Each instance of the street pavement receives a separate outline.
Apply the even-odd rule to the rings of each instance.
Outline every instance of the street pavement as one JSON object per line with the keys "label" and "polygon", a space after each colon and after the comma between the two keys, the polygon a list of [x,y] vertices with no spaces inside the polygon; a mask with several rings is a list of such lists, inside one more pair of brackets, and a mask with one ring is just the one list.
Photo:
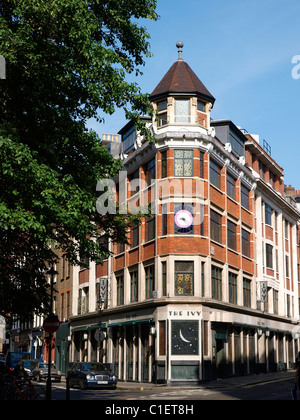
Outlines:
{"label": "street pavement", "polygon": [[220,389],[238,387],[252,386],[271,382],[275,381],[288,380],[293,380],[295,377],[295,371],[288,371],[286,372],[279,372],[238,377],[234,377],[223,379],[214,380],[214,381],[200,383],[199,385],[175,385],[169,386],[161,384],[144,383],[130,382],[118,382],[118,390],[155,390],[164,388],[169,389],[173,388],[176,389],[180,388],[189,389],[197,389],[201,388],[208,389]]}
{"label": "street pavement", "polygon": [[[222,379],[197,385],[188,385],[168,386],[159,384],[128,382],[119,382],[116,390],[87,390],[83,391],[78,388],[70,390],[70,400],[83,400],[122,401],[124,403],[127,401],[145,403],[156,400],[160,401],[167,400],[173,404],[184,401],[197,400],[291,400],[291,390],[294,385],[295,371],[283,372],[237,377]],[[52,400],[66,400],[66,385],[64,380],[61,384],[52,384]]]}

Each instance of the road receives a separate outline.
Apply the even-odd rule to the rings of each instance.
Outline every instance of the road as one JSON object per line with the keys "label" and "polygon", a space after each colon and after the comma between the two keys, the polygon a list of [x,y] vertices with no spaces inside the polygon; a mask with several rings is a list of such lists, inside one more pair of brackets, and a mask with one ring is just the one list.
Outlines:
{"label": "road", "polygon": [[[275,379],[275,381],[242,386],[228,386],[221,388],[210,388],[209,385],[196,388],[174,387],[160,387],[149,389],[142,389],[90,390],[71,389],[70,394],[70,400],[124,401],[137,401],[141,403],[152,401],[170,401],[172,404],[191,401],[224,400],[291,400],[291,388],[293,388],[293,379]],[[52,383],[52,400],[66,400],[65,383],[57,384]]]}

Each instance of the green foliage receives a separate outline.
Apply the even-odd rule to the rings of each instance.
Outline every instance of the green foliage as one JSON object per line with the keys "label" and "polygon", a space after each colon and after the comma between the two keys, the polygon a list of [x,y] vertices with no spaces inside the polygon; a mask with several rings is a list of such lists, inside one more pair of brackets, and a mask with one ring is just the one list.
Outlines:
{"label": "green foliage", "polygon": [[[149,35],[144,27],[139,24],[140,19],[157,19],[156,0],[34,0],[2,0],[0,4],[0,54],[6,58],[6,80],[1,80],[0,127],[0,245],[3,254],[0,269],[0,313],[11,312],[20,313],[40,310],[45,303],[46,289],[43,277],[45,261],[51,263],[55,257],[57,243],[73,264],[78,263],[81,252],[100,263],[109,253],[102,243],[92,240],[100,231],[116,242],[125,242],[126,228],[133,218],[129,216],[113,215],[100,216],[95,210],[97,197],[96,184],[98,179],[115,176],[121,168],[121,163],[113,158],[102,145],[97,133],[85,129],[87,120],[93,117],[102,122],[101,112],[112,114],[116,108],[123,107],[129,117],[137,121],[140,129],[150,138],[149,133],[138,119],[138,115],[149,113],[148,95],[142,93],[137,84],[126,82],[126,75],[135,72],[139,74],[144,63],[144,57],[150,55]],[[18,295],[21,290],[33,294],[25,310],[13,294]]]}

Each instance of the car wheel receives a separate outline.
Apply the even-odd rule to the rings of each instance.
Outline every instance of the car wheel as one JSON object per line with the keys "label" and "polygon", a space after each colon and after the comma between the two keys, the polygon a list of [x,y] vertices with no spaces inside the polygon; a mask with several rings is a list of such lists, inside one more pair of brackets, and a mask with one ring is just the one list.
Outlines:
{"label": "car wheel", "polygon": [[86,386],[83,380],[81,380],[80,383],[80,388],[81,390],[85,390],[86,388]]}

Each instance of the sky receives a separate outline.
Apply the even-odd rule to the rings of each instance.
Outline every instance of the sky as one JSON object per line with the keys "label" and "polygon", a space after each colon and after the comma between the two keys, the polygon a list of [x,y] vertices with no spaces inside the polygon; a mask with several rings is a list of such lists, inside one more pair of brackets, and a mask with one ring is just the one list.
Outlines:
{"label": "sky", "polygon": [[[141,25],[146,26],[151,37],[150,42],[153,56],[145,59],[145,65],[142,69],[144,75],[135,78],[143,93],[151,93],[178,57],[176,42],[180,40],[184,42],[184,46],[182,56],[206,87],[216,99],[211,115],[212,119],[229,119],[250,133],[259,135],[261,144],[265,139],[271,147],[271,155],[285,171],[285,184],[300,189],[300,136],[299,132],[300,114],[300,0],[158,0],[157,11],[161,18],[156,22],[142,20]],[[102,137],[103,133],[116,134],[126,123],[123,111],[119,110],[112,116],[105,116],[105,123],[99,124],[91,121],[90,126]]]}

